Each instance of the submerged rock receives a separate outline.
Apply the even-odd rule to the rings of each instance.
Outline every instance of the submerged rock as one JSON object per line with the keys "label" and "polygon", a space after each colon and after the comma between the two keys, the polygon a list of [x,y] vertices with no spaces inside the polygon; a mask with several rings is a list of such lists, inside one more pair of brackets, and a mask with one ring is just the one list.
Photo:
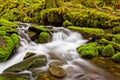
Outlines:
{"label": "submerged rock", "polygon": [[63,77],[67,74],[66,73],[64,69],[58,66],[50,66],[49,68],[49,72],[54,76],[62,78]]}
{"label": "submerged rock", "polygon": [[38,75],[35,80],[60,80],[56,78],[48,73],[41,73],[43,74],[38,74]]}

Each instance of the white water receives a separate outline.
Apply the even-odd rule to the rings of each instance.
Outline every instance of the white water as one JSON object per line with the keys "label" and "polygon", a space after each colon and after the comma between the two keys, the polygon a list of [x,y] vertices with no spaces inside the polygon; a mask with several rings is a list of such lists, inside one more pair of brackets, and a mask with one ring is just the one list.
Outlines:
{"label": "white water", "polygon": [[[18,28],[18,30],[20,37],[19,35],[20,41],[20,47],[18,48],[16,53],[13,58],[6,62],[2,63],[0,63],[0,73],[1,73],[7,68],[10,66],[15,64],[23,60],[24,57],[27,52],[32,52],[36,53],[36,55],[42,54],[46,55],[49,62],[47,63],[49,63],[54,60],[51,60],[50,57],[51,53],[55,55],[61,59],[62,60],[66,61],[67,63],[68,64],[61,66],[66,70],[67,74],[67,78],[66,76],[64,80],[73,80],[74,77],[79,75],[77,74],[80,73],[85,73],[90,71],[91,73],[93,72],[101,74],[103,74],[103,71],[100,69],[96,67],[90,63],[82,59],[76,51],[76,48],[81,45],[84,45],[87,41],[82,38],[81,34],[76,32],[72,32],[69,30],[62,27],[56,28],[54,28],[55,32],[54,31],[52,39],[49,43],[43,44],[37,44],[31,41],[26,33],[24,32],[28,29],[29,25],[30,24],[24,24],[28,26],[24,27],[26,26],[21,26],[21,28]],[[45,69],[48,68],[48,64],[46,67],[42,67],[43,70],[47,70]],[[69,67],[74,71],[70,72]]]}

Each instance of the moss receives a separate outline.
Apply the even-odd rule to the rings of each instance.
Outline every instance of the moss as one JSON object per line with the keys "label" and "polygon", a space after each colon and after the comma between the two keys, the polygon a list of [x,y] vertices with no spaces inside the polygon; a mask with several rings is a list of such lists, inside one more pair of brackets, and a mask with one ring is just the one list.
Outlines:
{"label": "moss", "polygon": [[113,61],[120,62],[120,52],[118,53],[113,55],[112,58]]}
{"label": "moss", "polygon": [[0,31],[0,36],[6,35],[6,32],[4,31]]}
{"label": "moss", "polygon": [[91,58],[99,56],[98,55],[98,51],[96,47],[97,46],[96,43],[90,43],[79,47],[77,50],[78,52],[81,56],[82,57],[87,58]]}
{"label": "moss", "polygon": [[49,41],[51,37],[49,33],[45,32],[41,32],[39,35],[38,39],[40,43],[45,43]]}
{"label": "moss", "polygon": [[63,23],[64,28],[65,27],[74,25],[72,23],[67,20],[66,19]]}
{"label": "moss", "polygon": [[112,41],[120,44],[120,34],[116,34],[118,35],[114,35],[114,38],[113,36]]}
{"label": "moss", "polygon": [[0,47],[0,62],[6,61],[10,56],[15,46],[15,45],[11,38],[7,36],[3,36],[4,42],[5,42],[5,46]]}
{"label": "moss", "polygon": [[74,25],[84,27],[98,28],[107,29],[105,28],[110,28],[116,26],[120,25],[119,24],[119,22],[120,18],[113,16],[110,15],[103,12],[98,11],[94,9],[82,9],[78,12],[70,12],[64,15],[64,19],[69,21]]}
{"label": "moss", "polygon": [[102,56],[109,57],[113,56],[114,54],[114,49],[112,45],[110,44],[105,47],[104,48],[102,51]]}
{"label": "moss", "polygon": [[120,44],[117,43],[112,41],[107,40],[103,38],[98,41],[99,43],[104,45],[111,44],[116,50],[120,50]]}
{"label": "moss", "polygon": [[4,19],[0,19],[0,25],[9,27],[16,28],[17,26],[17,25],[9,21]]}
{"label": "moss", "polygon": [[2,76],[0,76],[0,80],[28,80],[24,78],[9,78]]}
{"label": "moss", "polygon": [[13,33],[11,36],[11,38],[15,45],[17,45],[19,42],[19,38],[17,34]]}
{"label": "moss", "polygon": [[40,26],[36,24],[32,24],[29,28],[29,30],[34,31],[40,32],[43,31],[48,31],[47,28],[43,27],[45,26]]}
{"label": "moss", "polygon": [[0,29],[0,31],[4,31],[9,33],[12,32],[16,32],[16,30],[10,27],[5,26],[1,26]]}
{"label": "moss", "polygon": [[113,33],[120,33],[120,26],[117,26],[113,28]]}

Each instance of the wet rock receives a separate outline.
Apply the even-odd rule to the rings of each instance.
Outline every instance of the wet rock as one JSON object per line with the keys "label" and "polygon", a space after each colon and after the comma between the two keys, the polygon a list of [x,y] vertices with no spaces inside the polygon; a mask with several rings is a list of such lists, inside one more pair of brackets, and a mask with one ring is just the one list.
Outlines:
{"label": "wet rock", "polygon": [[95,80],[87,76],[82,76],[77,79],[79,80]]}
{"label": "wet rock", "polygon": [[35,55],[35,53],[29,52],[27,52],[24,58],[25,59],[29,58]]}
{"label": "wet rock", "polygon": [[49,71],[53,76],[60,77],[60,78],[65,76],[66,74],[65,70],[62,68],[58,66],[50,66],[49,69]]}
{"label": "wet rock", "polygon": [[57,60],[52,62],[48,65],[51,66],[63,66],[64,63],[65,65],[65,62],[63,61]]}
{"label": "wet rock", "polygon": [[3,71],[6,72],[17,72],[27,70],[31,68],[42,67],[40,66],[45,66],[47,62],[46,56],[44,55],[36,55],[38,56],[34,56],[24,60],[23,61],[16,64],[12,66],[11,66],[5,70]]}
{"label": "wet rock", "polygon": [[31,79],[30,74],[31,73],[18,73],[8,72],[6,73],[0,74],[0,80],[31,80],[30,77]]}
{"label": "wet rock", "polygon": [[58,79],[48,73],[41,73],[43,74],[39,74],[36,78],[35,80],[58,80]]}

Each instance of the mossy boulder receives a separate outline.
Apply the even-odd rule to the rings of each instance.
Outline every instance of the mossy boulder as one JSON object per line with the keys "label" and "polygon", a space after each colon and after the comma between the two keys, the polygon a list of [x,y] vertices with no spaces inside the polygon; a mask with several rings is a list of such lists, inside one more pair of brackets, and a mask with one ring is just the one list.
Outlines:
{"label": "mossy boulder", "polygon": [[118,52],[118,53],[113,55],[112,58],[112,60],[116,62],[120,62],[120,52]]}
{"label": "mossy boulder", "polygon": [[96,43],[89,43],[85,45],[83,45],[77,48],[78,53],[82,56],[80,57],[86,58],[90,58],[97,57],[99,55],[98,51],[96,47],[97,47]]}
{"label": "mossy boulder", "polygon": [[1,39],[2,41],[1,42],[5,45],[1,46],[0,47],[0,62],[6,61],[10,56],[12,53],[12,52],[14,49],[16,45],[12,39],[10,37],[6,36],[2,36]]}
{"label": "mossy boulder", "polygon": [[49,33],[47,32],[42,32],[39,34],[38,41],[39,39],[39,43],[47,43],[50,39],[51,37]]}
{"label": "mossy boulder", "polygon": [[110,43],[109,45],[105,46],[103,50],[102,49],[102,54],[101,55],[105,57],[109,57],[113,56],[115,52],[113,47]]}

